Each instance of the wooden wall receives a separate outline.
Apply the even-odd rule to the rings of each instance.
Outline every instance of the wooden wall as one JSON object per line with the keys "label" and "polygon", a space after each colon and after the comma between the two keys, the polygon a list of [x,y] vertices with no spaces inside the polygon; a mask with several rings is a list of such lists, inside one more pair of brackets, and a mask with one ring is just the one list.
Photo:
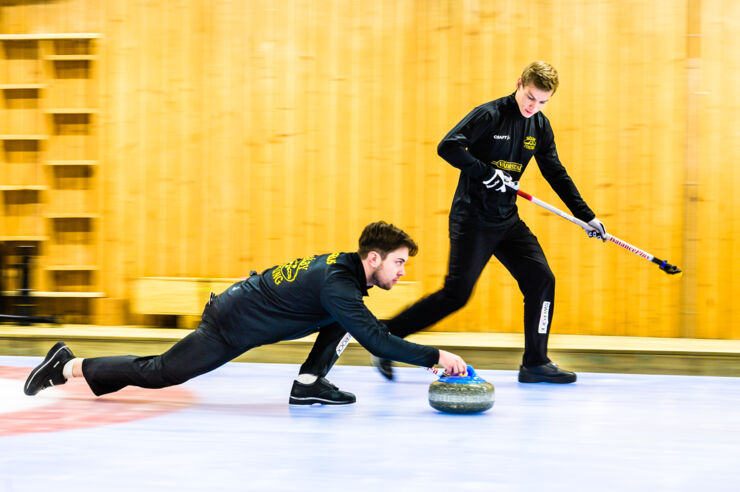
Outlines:
{"label": "wooden wall", "polygon": [[696,335],[704,337],[721,338],[740,338],[740,305],[737,301],[740,293],[740,262],[737,258],[740,249],[740,166],[732,158],[740,152],[740,126],[737,115],[740,110],[740,93],[736,90],[740,83],[740,61],[736,55],[740,50],[740,3],[727,0],[702,1],[700,16],[701,41],[698,50],[701,79],[696,92],[698,111],[696,135],[691,135],[699,142],[694,178],[698,188],[698,196],[695,205],[697,216],[695,259],[697,276],[695,314]]}
{"label": "wooden wall", "polygon": [[[237,277],[297,256],[323,251],[352,250],[364,224],[384,218],[408,230],[421,244],[421,252],[409,265],[407,279],[421,281],[428,293],[441,286],[448,258],[447,215],[459,173],[436,155],[436,145],[443,135],[474,106],[510,93],[523,66],[534,59],[548,60],[560,71],[561,87],[545,110],[553,125],[561,158],[587,201],[613,234],[691,271],[681,279],[664,275],[653,265],[614,246],[587,239],[580,229],[523,201],[520,214],[541,240],[558,280],[554,332],[562,333],[740,338],[740,310],[732,301],[740,292],[740,268],[733,257],[740,234],[740,172],[731,157],[738,154],[739,9],[733,0],[397,1],[282,0],[246,1],[11,0],[0,4],[1,32],[100,32],[98,65],[102,105],[99,120],[102,196],[103,289],[110,298],[127,299],[132,278],[146,276],[192,276]],[[509,275],[494,259],[485,271],[468,306],[435,327],[445,331],[521,331],[522,297]],[[533,163],[521,183],[524,190],[562,207]]]}

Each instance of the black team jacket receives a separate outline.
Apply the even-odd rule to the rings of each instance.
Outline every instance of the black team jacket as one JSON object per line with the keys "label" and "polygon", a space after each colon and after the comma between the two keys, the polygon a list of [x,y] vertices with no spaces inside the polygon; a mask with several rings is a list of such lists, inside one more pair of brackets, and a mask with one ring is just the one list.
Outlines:
{"label": "black team jacket", "polygon": [[225,339],[233,345],[247,350],[262,345],[299,338],[318,331],[321,327],[337,322],[364,347],[376,356],[420,366],[431,367],[439,361],[439,351],[435,348],[406,341],[390,334],[384,324],[378,321],[362,301],[368,294],[366,275],[358,253],[334,253],[302,258],[269,269],[236,283],[217,296],[205,310],[217,322]]}
{"label": "black team jacket", "polygon": [[558,157],[553,132],[548,119],[540,112],[529,118],[522,117],[513,93],[512,94],[476,107],[447,134],[437,147],[439,155],[461,171],[450,213],[450,220],[454,222],[469,223],[485,227],[505,227],[517,221],[516,191],[509,188],[504,192],[486,188],[482,183],[497,168],[509,174],[515,182],[519,180],[529,162],[534,155],[542,174],[561,199],[576,217],[587,222],[596,216],[585,203]]}

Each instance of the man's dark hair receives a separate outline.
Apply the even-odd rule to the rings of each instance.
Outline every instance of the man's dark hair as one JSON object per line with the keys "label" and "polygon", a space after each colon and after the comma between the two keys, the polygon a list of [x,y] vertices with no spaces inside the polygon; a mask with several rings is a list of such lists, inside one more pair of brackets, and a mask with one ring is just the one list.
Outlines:
{"label": "man's dark hair", "polygon": [[363,231],[359,239],[359,247],[358,252],[361,258],[365,259],[371,251],[375,251],[384,259],[391,252],[401,247],[406,246],[409,250],[409,256],[415,256],[418,251],[418,246],[408,234],[393,225],[383,221],[379,221],[367,225]]}

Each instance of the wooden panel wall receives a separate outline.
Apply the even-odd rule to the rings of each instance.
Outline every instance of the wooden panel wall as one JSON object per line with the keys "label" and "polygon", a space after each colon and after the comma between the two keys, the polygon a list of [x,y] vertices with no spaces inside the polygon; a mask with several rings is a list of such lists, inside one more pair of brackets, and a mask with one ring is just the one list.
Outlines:
{"label": "wooden panel wall", "polygon": [[740,111],[740,95],[736,89],[740,83],[740,62],[737,55],[740,50],[740,4],[727,0],[702,0],[700,23],[701,32],[700,57],[701,80],[696,95],[700,109],[696,182],[700,191],[697,206],[698,226],[697,257],[696,332],[699,336],[717,338],[740,338],[740,304],[737,299],[740,292],[740,263],[737,259],[740,247],[740,167],[733,159],[740,151],[740,126],[737,116]]}
{"label": "wooden panel wall", "polygon": [[[730,300],[740,292],[731,252],[740,234],[737,194],[740,172],[721,158],[737,149],[737,68],[738,8],[731,0],[577,1],[332,1],[268,0],[133,2],[125,0],[68,0],[57,2],[6,2],[1,10],[3,32],[103,32],[99,45],[103,108],[100,115],[104,247],[103,288],[114,299],[130,296],[130,278],[149,276],[239,276],[303,254],[352,249],[364,224],[382,218],[403,227],[419,241],[422,251],[409,265],[407,279],[421,281],[428,293],[441,286],[448,258],[447,215],[459,173],[436,156],[436,145],[443,135],[474,106],[510,93],[523,66],[535,58],[551,61],[560,71],[561,87],[545,110],[553,125],[561,158],[587,201],[614,234],[680,266],[686,245],[685,213],[695,209],[700,236],[697,272],[683,280],[661,274],[654,266],[614,246],[587,239],[579,228],[522,202],[520,213],[542,242],[558,281],[554,332],[567,333],[666,336],[740,337],[740,315]],[[434,329],[473,331],[521,331],[522,299],[514,281],[494,259],[484,273],[469,304]],[[687,32],[691,15],[701,14],[702,105],[697,105],[702,125],[688,125]],[[700,142],[699,205],[686,208],[687,143]],[[521,186],[538,197],[562,207],[533,162]],[[685,329],[686,292],[697,305]]]}

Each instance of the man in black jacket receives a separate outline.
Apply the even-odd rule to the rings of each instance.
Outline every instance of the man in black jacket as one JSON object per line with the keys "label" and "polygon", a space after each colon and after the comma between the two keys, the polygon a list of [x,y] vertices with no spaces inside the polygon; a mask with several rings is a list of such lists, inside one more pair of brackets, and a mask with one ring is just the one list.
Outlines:
{"label": "man in black jacket", "polygon": [[368,287],[375,286],[388,290],[405,274],[405,262],[418,251],[417,245],[406,233],[390,224],[381,221],[367,225],[360,238],[358,252],[326,254],[299,259],[265,270],[233,285],[217,296],[212,295],[205,308],[198,328],[161,355],[144,357],[126,356],[77,359],[62,341],[52,347],[43,362],[32,371],[24,385],[26,395],[33,395],[50,386],[62,384],[71,377],[84,377],[92,391],[98,396],[117,391],[129,385],[150,388],[160,388],[178,384],[215,369],[252,348],[284,340],[296,339],[318,331],[317,339],[292,388],[289,403],[302,405],[355,403],[355,396],[332,385],[325,377],[352,336],[371,353],[383,358],[428,367],[440,363],[450,375],[466,371],[465,362],[458,356],[442,350],[409,342],[390,334],[365,306],[362,297],[368,295]]}
{"label": "man in black jacket", "polygon": [[[517,281],[524,296],[524,320],[525,348],[519,374],[519,382],[571,383],[577,379],[575,374],[558,368],[547,356],[547,345],[553,311],[555,281],[539,242],[518,215],[516,204],[516,191],[506,184],[518,181],[531,158],[535,158],[544,177],[575,216],[587,223],[589,236],[603,238],[605,228],[584,201],[558,158],[552,129],[548,120],[540,111],[558,87],[558,75],[554,68],[545,62],[534,62],[527,66],[517,81],[515,93],[479,106],[472,111],[447,134],[438,146],[439,155],[461,171],[449,217],[450,247],[448,270],[442,289],[422,299],[389,321],[387,325],[392,334],[404,337],[430,326],[465,305],[485,265],[493,254],[507,268]],[[386,378],[393,379],[391,361],[373,358],[375,365]]]}

